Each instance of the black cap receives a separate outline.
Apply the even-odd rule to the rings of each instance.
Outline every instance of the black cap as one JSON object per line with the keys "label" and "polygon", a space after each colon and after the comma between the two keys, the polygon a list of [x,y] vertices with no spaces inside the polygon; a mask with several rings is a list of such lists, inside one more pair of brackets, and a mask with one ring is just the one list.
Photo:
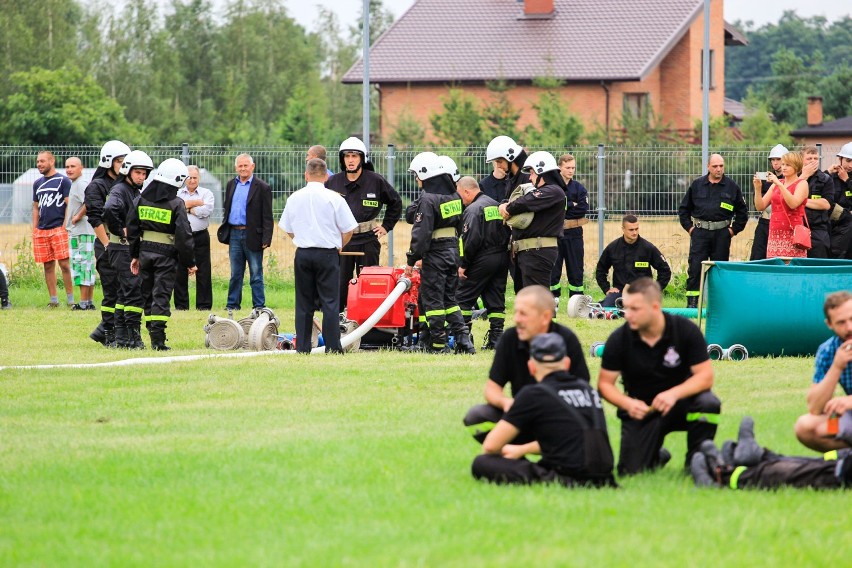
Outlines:
{"label": "black cap", "polygon": [[566,346],[562,337],[556,333],[545,333],[535,336],[530,343],[530,356],[537,361],[546,363],[550,363],[560,361],[566,356]]}

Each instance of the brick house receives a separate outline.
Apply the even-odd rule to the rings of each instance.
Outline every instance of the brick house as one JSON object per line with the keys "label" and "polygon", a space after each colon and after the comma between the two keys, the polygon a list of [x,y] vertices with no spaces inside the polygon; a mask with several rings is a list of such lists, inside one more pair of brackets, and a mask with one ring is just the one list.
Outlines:
{"label": "brick house", "polygon": [[[535,78],[550,77],[564,81],[560,94],[571,111],[579,116],[589,130],[597,126],[616,127],[623,111],[638,113],[648,106],[669,128],[690,132],[702,113],[703,0],[419,0],[372,46],[370,54],[370,80],[380,92],[380,129],[385,140],[394,130],[402,115],[417,119],[430,133],[429,116],[441,110],[442,100],[450,87],[459,87],[485,104],[495,96],[485,83],[501,79],[512,85],[509,97],[520,113],[519,128],[538,120],[533,106],[542,90],[532,84]],[[724,45],[745,45],[745,38],[723,20],[723,0],[711,0],[711,71],[710,112],[713,117],[724,114]],[[343,83],[361,83],[363,72],[360,60],[343,76]]]}
{"label": "brick house", "polygon": [[825,158],[824,165],[834,164],[837,159],[833,156],[843,145],[852,141],[852,115],[827,122],[823,122],[823,99],[819,96],[809,96],[807,104],[807,126],[793,131],[789,134],[803,145],[809,145],[822,144]]}

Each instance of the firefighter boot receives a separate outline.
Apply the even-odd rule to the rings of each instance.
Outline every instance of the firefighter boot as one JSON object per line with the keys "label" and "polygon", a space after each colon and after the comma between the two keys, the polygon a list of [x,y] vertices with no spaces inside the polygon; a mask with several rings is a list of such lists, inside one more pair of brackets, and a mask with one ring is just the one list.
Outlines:
{"label": "firefighter boot", "polygon": [[128,348],[129,346],[128,342],[129,336],[127,327],[123,324],[116,324],[115,329],[115,346],[118,348]]}
{"label": "firefighter boot", "polygon": [[687,308],[697,308],[698,306],[698,296],[687,296]]}
{"label": "firefighter boot", "polygon": [[101,321],[95,329],[90,333],[89,337],[94,341],[103,345],[106,345],[106,339],[103,321]]}
{"label": "firefighter boot", "polygon": [[115,328],[104,328],[104,340],[103,345],[108,348],[116,348],[117,346],[115,336]]}
{"label": "firefighter boot", "polygon": [[470,334],[462,332],[464,333],[459,333],[457,337],[455,337],[455,354],[475,354],[476,352],[475,348],[471,340]]}
{"label": "firefighter boot", "polygon": [[416,350],[423,351],[427,349],[431,342],[431,334],[428,327],[425,322],[420,322],[419,327],[418,336],[416,344],[412,346],[412,350]]}
{"label": "firefighter boot", "polygon": [[502,319],[492,318],[490,321],[490,328],[487,335],[487,340],[483,346],[483,349],[488,350],[495,349],[497,344],[502,336],[504,323]]}
{"label": "firefighter boot", "polygon": [[127,328],[128,333],[127,346],[130,349],[145,349],[145,345],[141,338],[140,327],[139,325],[135,325]]}
{"label": "firefighter boot", "polygon": [[166,335],[164,329],[154,329],[150,331],[151,343],[151,348],[156,351],[167,351],[172,349],[166,344]]}

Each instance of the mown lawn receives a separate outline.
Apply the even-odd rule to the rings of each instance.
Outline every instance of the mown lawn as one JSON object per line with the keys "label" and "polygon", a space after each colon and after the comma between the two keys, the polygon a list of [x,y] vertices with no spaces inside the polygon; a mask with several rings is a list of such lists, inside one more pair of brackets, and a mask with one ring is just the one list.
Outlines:
{"label": "mown lawn", "polygon": [[[479,450],[460,424],[467,407],[479,401],[491,357],[422,356],[392,352],[364,352],[341,357],[270,355],[249,359],[212,359],[189,363],[93,369],[0,370],[0,564],[7,566],[151,566],[340,565],[507,566],[530,565],[788,566],[845,565],[852,550],[845,528],[851,519],[846,493],[809,491],[745,492],[695,489],[682,469],[684,435],[672,435],[667,444],[676,458],[661,472],[621,480],[620,490],[568,490],[558,487],[496,487],[472,481],[468,465]],[[718,440],[732,437],[743,414],[755,416],[759,441],[778,452],[807,454],[792,435],[792,423],[804,409],[804,396],[812,371],[811,359],[783,358],[714,363],[724,412]],[[102,349],[85,337],[96,322],[96,313],[19,307],[0,314],[0,366],[114,360],[134,355]],[[168,331],[174,355],[204,353],[202,327],[208,314],[177,312]],[[605,338],[620,322],[572,321],[584,345]],[[284,288],[270,299],[286,330],[292,329],[291,294]],[[610,406],[610,435],[617,452],[619,427]],[[594,376],[600,359],[588,359]]]}

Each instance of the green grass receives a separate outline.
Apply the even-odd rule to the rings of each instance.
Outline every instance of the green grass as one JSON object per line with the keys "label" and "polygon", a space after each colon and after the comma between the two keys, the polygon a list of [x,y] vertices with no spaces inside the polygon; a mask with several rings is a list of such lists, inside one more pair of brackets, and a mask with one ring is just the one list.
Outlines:
{"label": "green grass", "polygon": [[[672,434],[666,443],[676,458],[661,472],[621,480],[620,490],[568,490],[558,487],[497,487],[473,481],[468,466],[480,448],[465,433],[460,420],[469,406],[479,402],[491,357],[485,352],[466,358],[371,352],[336,357],[287,355],[94,370],[0,370],[0,564],[7,566],[366,565],[483,566],[552,565],[567,566],[844,565],[852,549],[845,529],[851,519],[846,494],[813,491],[741,492],[695,489],[681,470],[685,436]],[[793,438],[792,423],[804,409],[804,395],[813,368],[811,359],[783,358],[714,363],[724,417],[717,440],[733,437],[740,417],[753,414],[760,442],[782,453],[808,454]],[[0,365],[115,360],[131,354],[102,349],[85,337],[96,322],[95,313],[20,307],[0,314]],[[175,354],[204,353],[202,327],[207,314],[192,311],[176,313],[168,332]],[[572,320],[584,346],[605,338],[618,322]],[[292,328],[291,298],[284,289],[272,301],[286,331]],[[617,419],[609,406],[610,433],[616,452],[619,440]],[[594,376],[600,359],[588,359]]]}

